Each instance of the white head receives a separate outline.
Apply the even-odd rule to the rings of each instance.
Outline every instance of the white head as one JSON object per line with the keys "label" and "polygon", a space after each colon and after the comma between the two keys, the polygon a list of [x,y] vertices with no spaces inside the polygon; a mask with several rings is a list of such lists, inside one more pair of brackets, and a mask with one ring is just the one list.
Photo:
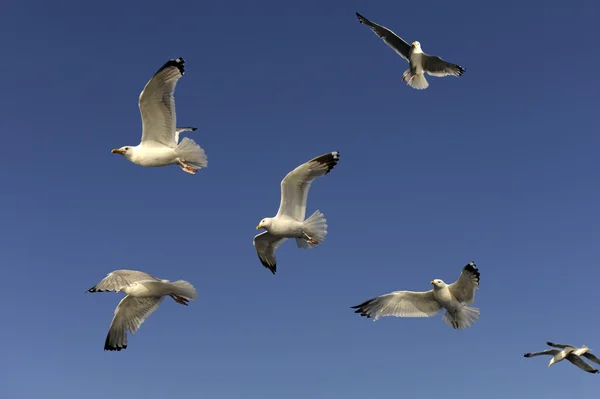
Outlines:
{"label": "white head", "polygon": [[270,227],[272,222],[272,218],[265,218],[260,221],[256,228],[257,229],[265,228],[267,230],[269,230]]}
{"label": "white head", "polygon": [[446,287],[446,285],[444,281],[440,279],[435,279],[431,281],[430,284],[432,284],[434,289],[440,289]]}
{"label": "white head", "polygon": [[111,152],[112,153],[120,154],[126,157],[127,159],[131,159],[132,156],[135,148],[134,146],[123,146],[123,147],[116,149],[112,149]]}
{"label": "white head", "polygon": [[413,51],[414,52],[418,52],[416,53],[422,52],[421,46],[420,43],[421,42],[415,41],[412,43]]}

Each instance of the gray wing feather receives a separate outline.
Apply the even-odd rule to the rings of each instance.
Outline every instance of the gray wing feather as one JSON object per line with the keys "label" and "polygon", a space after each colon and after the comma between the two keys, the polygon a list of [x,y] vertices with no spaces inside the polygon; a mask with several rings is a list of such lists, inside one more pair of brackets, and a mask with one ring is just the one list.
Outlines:
{"label": "gray wing feather", "polygon": [[266,231],[259,234],[254,237],[253,244],[257,252],[257,254],[263,266],[269,269],[274,275],[276,272],[276,262],[275,251],[281,244],[287,240],[287,238],[278,237]]}
{"label": "gray wing feather", "polygon": [[374,317],[374,322],[381,317],[389,316],[404,317],[430,317],[439,313],[442,309],[441,305],[434,298],[433,291],[422,292],[402,291],[397,291],[368,300],[351,308],[356,309],[355,312],[368,318]]}
{"label": "gray wing feather", "polygon": [[547,340],[546,344],[553,347],[565,349],[563,348],[576,348],[576,347],[572,345],[555,343],[548,341]]}
{"label": "gray wing feather", "polygon": [[148,316],[156,310],[165,297],[154,297],[140,298],[132,297],[128,295],[122,299],[115,310],[114,316],[106,338],[104,350],[119,351],[127,348],[127,337],[126,330],[133,334],[137,331]]}
{"label": "gray wing feather", "polygon": [[582,355],[583,356],[592,361],[598,364],[600,364],[600,358],[597,357],[591,353],[587,352]]}
{"label": "gray wing feather", "polygon": [[475,292],[479,287],[480,274],[474,262],[469,262],[463,269],[459,278],[453,283],[448,286],[449,289],[459,302],[468,305],[472,304],[474,302]]}
{"label": "gray wing feather", "polygon": [[434,56],[426,54],[423,54],[422,58],[423,68],[429,75],[439,77],[450,76],[460,76],[466,71],[462,66],[444,61],[443,59],[438,56]]}
{"label": "gray wing feather", "polygon": [[176,137],[176,118],[174,92],[178,81],[184,73],[184,61],[181,57],[176,59],[168,61],[160,68],[148,82],[141,93],[139,99],[139,104],[142,120],[142,142],[150,142],[159,143],[174,148],[177,146]]}
{"label": "gray wing feather", "polygon": [[559,349],[549,349],[547,350],[546,350],[538,352],[528,353],[524,354],[524,357],[533,357],[543,355],[549,355],[554,356],[562,351],[558,350]]}
{"label": "gray wing feather", "polygon": [[591,373],[599,373],[599,371],[584,361],[578,356],[572,353],[569,353],[571,354],[567,355],[566,359],[576,366],[585,371]]}
{"label": "gray wing feather", "polygon": [[123,288],[133,283],[146,280],[155,280],[160,281],[160,280],[144,272],[132,270],[126,270],[116,270],[110,273],[102,280],[97,284],[85,292],[104,292],[109,291],[118,292]]}
{"label": "gray wing feather", "polygon": [[398,54],[407,61],[409,61],[409,55],[411,47],[410,45],[392,31],[385,27],[377,24],[369,20],[358,13],[356,14],[361,24],[365,24],[366,26],[370,27],[373,32],[380,38],[391,48]]}

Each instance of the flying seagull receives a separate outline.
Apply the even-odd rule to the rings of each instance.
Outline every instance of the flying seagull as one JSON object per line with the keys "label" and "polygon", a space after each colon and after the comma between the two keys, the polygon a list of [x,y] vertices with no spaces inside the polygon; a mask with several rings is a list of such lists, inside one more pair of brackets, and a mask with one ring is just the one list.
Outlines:
{"label": "flying seagull", "polygon": [[480,309],[466,306],[474,303],[475,290],[479,288],[480,274],[473,260],[463,268],[460,277],[453,283],[448,285],[438,278],[431,281],[433,289],[425,292],[397,291],[368,300],[352,308],[362,316],[369,318],[373,317],[373,322],[384,316],[409,317],[433,317],[445,308],[446,312],[442,320],[454,329],[462,329],[472,326],[480,316]]}
{"label": "flying seagull", "polygon": [[176,119],[174,93],[177,82],[184,73],[184,58],[178,58],[166,62],[147,83],[139,97],[139,105],[142,121],[142,134],[141,143],[136,146],[126,146],[112,150],[112,153],[120,154],[130,161],[138,165],[146,167],[156,167],[177,164],[184,171],[191,174],[196,174],[199,169],[207,167],[207,158],[203,149],[191,139],[185,138],[179,143],[179,133],[186,131],[196,131],[196,127],[176,127]]}
{"label": "flying seagull", "polygon": [[447,62],[438,56],[429,55],[423,52],[419,42],[415,41],[410,45],[386,27],[377,24],[365,18],[357,12],[356,14],[361,24],[367,25],[379,37],[390,47],[410,64],[410,67],[404,72],[402,81],[407,80],[407,84],[415,89],[421,90],[428,88],[429,84],[424,75],[426,71],[430,76],[442,77],[450,75],[453,76],[460,76],[465,72],[464,68],[458,65]]}
{"label": "flying seagull", "polygon": [[90,293],[111,291],[120,292],[127,294],[120,302],[117,307],[106,338],[104,350],[113,351],[119,351],[127,348],[127,329],[132,335],[139,329],[146,318],[158,308],[165,296],[169,296],[182,305],[188,306],[188,302],[197,298],[197,291],[189,282],[182,280],[172,282],[154,277],[144,272],[132,270],[117,270],[110,273],[101,281],[93,287],[86,291]]}
{"label": "flying seagull", "polygon": [[588,353],[589,349],[584,345],[580,348],[568,345],[553,344],[550,342],[546,342],[550,346],[554,346],[562,348],[562,350],[558,349],[550,349],[538,352],[526,353],[523,356],[528,358],[543,355],[553,356],[548,365],[548,367],[565,359],[566,359],[574,365],[583,370],[590,373],[599,373],[599,371],[584,361],[580,356],[582,355],[598,363],[600,363],[598,358]]}
{"label": "flying seagull", "polygon": [[600,364],[600,359],[591,353],[590,354],[590,350],[587,346],[583,345],[579,348],[572,345],[555,343],[547,341],[547,345],[550,346],[563,349],[568,348],[572,348],[575,350],[574,353],[579,356],[583,356],[595,363]]}
{"label": "flying seagull", "polygon": [[318,177],[323,176],[330,172],[339,161],[339,152],[335,151],[317,157],[299,166],[287,174],[281,182],[281,200],[278,212],[274,218],[263,218],[255,229],[264,228],[266,231],[255,236],[253,242],[261,263],[274,274],[276,273],[276,263],[275,250],[289,238],[295,238],[298,248],[312,248],[324,240],[327,233],[327,226],[325,217],[318,209],[305,221],[307,197],[312,182]]}

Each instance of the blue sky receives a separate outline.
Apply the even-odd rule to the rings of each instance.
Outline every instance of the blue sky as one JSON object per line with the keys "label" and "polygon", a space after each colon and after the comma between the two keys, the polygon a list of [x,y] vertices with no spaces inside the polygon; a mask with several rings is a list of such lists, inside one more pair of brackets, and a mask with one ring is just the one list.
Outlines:
{"label": "blue sky", "polygon": [[[508,1],[486,5],[477,1],[409,3],[395,1],[275,2],[148,2],[5,2],[0,20],[3,38],[2,87],[0,129],[4,132],[0,172],[0,261],[3,273],[3,316],[0,396],[10,398],[190,397],[280,399],[426,397],[445,393],[445,398],[595,398],[599,379],[564,362],[547,369],[548,359],[523,359],[522,353],[544,349],[546,340],[590,346],[600,352],[597,290],[599,275],[598,100],[597,3],[576,1]],[[210,166],[192,177],[175,167],[144,169],[110,153],[111,148],[138,144],[142,129],[136,100],[145,83],[166,60],[180,56],[186,59],[186,72],[176,90],[178,125],[199,127],[189,135],[206,150]],[[333,149],[342,152],[339,166],[311,186],[307,214],[319,208],[327,218],[330,232],[322,247],[302,251],[289,241],[278,250],[278,273],[274,276],[260,264],[251,242],[259,220],[277,213],[280,179],[299,164]],[[428,290],[431,278],[453,281],[468,261],[475,260],[482,274],[475,305],[481,309],[481,319],[470,329],[455,332],[440,320],[384,318],[375,323],[355,315],[350,306],[394,290]],[[121,352],[103,352],[104,339],[120,294],[83,294],[110,271],[122,268],[140,269],[169,280],[185,279],[196,285],[200,297],[187,308],[166,300]],[[355,18],[356,11],[411,41],[419,39],[425,51],[466,67],[463,78],[429,78],[431,88],[419,92],[399,83],[407,64]]]}

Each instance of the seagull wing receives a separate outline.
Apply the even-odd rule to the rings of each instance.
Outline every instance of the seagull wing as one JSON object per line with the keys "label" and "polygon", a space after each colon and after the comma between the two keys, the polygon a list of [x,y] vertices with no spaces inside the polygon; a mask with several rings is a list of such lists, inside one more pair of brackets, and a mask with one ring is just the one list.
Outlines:
{"label": "seagull wing", "polygon": [[437,77],[452,76],[461,76],[466,70],[462,66],[444,61],[443,59],[438,56],[434,56],[423,53],[422,58],[423,68],[429,75]]}
{"label": "seagull wing", "polygon": [[563,348],[561,349],[568,348],[573,348],[575,349],[576,347],[572,345],[555,343],[549,341],[545,343],[549,346],[550,346],[558,348]]}
{"label": "seagull wing", "polygon": [[276,262],[275,251],[281,244],[287,240],[287,238],[278,237],[266,231],[259,234],[254,237],[253,244],[256,250],[261,263],[274,274],[276,273]]}
{"label": "seagull wing", "polygon": [[449,290],[456,298],[460,302],[464,304],[469,305],[474,302],[475,292],[479,287],[480,274],[474,262],[469,262],[463,269],[461,274],[457,280],[448,286]]}
{"label": "seagull wing", "polygon": [[307,197],[312,182],[318,177],[323,176],[330,172],[339,161],[339,152],[335,151],[321,155],[299,166],[287,174],[281,183],[281,200],[279,209],[276,217],[284,215],[292,218],[300,222],[304,221],[306,210]]}
{"label": "seagull wing", "polygon": [[173,148],[177,147],[176,134],[176,118],[174,92],[178,81],[184,73],[184,58],[176,58],[178,59],[168,61],[160,68],[148,82],[141,93],[139,99],[139,104],[142,120],[142,143],[158,143]]}
{"label": "seagull wing", "polygon": [[385,27],[377,24],[367,19],[358,13],[356,14],[361,24],[364,24],[371,28],[371,30],[399,55],[406,60],[410,62],[409,57],[411,46],[401,38],[392,31]]}
{"label": "seagull wing", "polygon": [[591,353],[587,352],[582,355],[583,356],[592,361],[598,364],[600,364],[600,359]]}
{"label": "seagull wing", "polygon": [[522,356],[527,357],[533,357],[543,355],[549,355],[554,356],[562,351],[555,349],[549,349],[543,351],[530,353],[526,353]]}
{"label": "seagull wing", "polygon": [[443,308],[435,299],[432,290],[425,292],[397,291],[368,300],[358,305],[351,307],[357,313],[368,318],[374,317],[374,322],[381,317],[389,316],[404,317],[430,317],[439,313]]}
{"label": "seagull wing", "polygon": [[572,353],[569,353],[571,354],[567,355],[566,359],[576,366],[585,371],[591,373],[599,373],[599,371],[584,361],[578,356]]}
{"label": "seagull wing", "polygon": [[128,295],[122,299],[115,310],[114,316],[106,338],[104,350],[119,351],[127,348],[127,339],[126,330],[133,334],[138,330],[147,317],[157,309],[165,297],[152,297],[140,298],[132,297]]}
{"label": "seagull wing", "polygon": [[119,292],[122,288],[126,287],[135,282],[151,280],[160,281],[160,280],[144,272],[132,270],[115,270],[107,275],[106,277],[97,284],[88,290],[87,292],[104,292],[108,291]]}

